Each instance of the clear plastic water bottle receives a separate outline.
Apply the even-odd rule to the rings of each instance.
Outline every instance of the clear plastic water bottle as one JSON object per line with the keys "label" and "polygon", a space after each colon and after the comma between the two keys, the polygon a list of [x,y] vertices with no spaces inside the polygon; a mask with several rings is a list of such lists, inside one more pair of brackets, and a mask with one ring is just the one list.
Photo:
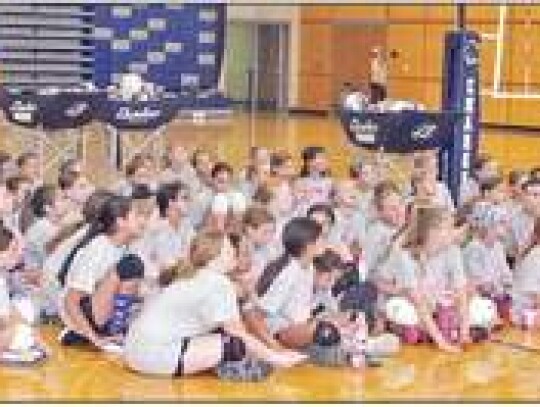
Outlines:
{"label": "clear plastic water bottle", "polygon": [[367,277],[368,271],[366,260],[363,253],[358,254],[357,263],[357,268],[359,279],[361,283],[366,281]]}

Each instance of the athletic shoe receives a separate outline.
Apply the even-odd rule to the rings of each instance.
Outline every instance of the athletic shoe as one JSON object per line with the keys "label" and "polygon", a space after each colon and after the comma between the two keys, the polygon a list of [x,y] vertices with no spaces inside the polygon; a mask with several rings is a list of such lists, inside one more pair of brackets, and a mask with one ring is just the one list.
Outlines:
{"label": "athletic shoe", "polygon": [[346,353],[341,345],[326,346],[316,345],[318,344],[313,344],[308,347],[307,352],[309,356],[311,361],[315,364],[322,366],[344,366],[348,364],[348,358]]}
{"label": "athletic shoe", "polygon": [[400,338],[396,335],[389,333],[385,333],[380,335],[372,337],[368,337],[366,344],[366,355],[374,358],[387,357],[394,355],[400,350]]}
{"label": "athletic shoe", "polygon": [[67,328],[64,328],[59,335],[58,339],[60,343],[64,346],[84,346],[90,344],[89,340],[83,336]]}
{"label": "athletic shoe", "polygon": [[33,346],[28,349],[24,350],[6,350],[0,353],[0,364],[4,365],[21,366],[33,366],[40,363],[44,361],[48,358],[48,354],[46,350],[38,346]]}
{"label": "athletic shoe", "polygon": [[267,363],[257,360],[249,358],[245,358],[240,361],[221,362],[216,368],[216,372],[218,377],[222,380],[256,382],[264,379],[272,372],[272,367]]}

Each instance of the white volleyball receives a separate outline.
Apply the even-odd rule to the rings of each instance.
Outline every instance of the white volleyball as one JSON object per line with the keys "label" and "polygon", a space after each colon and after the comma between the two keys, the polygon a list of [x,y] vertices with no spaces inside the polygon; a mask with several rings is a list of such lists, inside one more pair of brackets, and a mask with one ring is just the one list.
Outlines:
{"label": "white volleyball", "polygon": [[136,94],[140,93],[143,87],[143,81],[140,75],[135,73],[130,73],[122,75],[120,86],[122,91],[122,94],[131,97]]}
{"label": "white volleyball", "polygon": [[469,322],[471,326],[476,327],[490,327],[495,321],[497,314],[496,306],[492,300],[476,296],[471,299],[469,306]]}
{"label": "white volleyball", "polygon": [[416,310],[414,306],[411,302],[404,298],[397,297],[393,297],[387,301],[386,306],[386,315],[389,320],[394,323],[399,325],[410,326],[418,325],[419,321],[418,315]]}

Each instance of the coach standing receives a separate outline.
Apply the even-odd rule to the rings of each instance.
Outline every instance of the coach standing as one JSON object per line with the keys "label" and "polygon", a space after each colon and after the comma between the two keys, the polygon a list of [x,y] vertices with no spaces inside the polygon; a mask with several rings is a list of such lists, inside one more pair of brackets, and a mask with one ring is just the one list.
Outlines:
{"label": "coach standing", "polygon": [[377,103],[386,99],[387,95],[387,84],[388,68],[386,59],[381,48],[379,47],[375,47],[372,52],[372,56],[370,68],[370,90],[371,104]]}

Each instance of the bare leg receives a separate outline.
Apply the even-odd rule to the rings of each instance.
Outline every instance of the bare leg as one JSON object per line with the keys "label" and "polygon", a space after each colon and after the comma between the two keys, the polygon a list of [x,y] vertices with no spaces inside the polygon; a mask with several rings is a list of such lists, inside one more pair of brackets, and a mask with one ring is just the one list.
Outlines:
{"label": "bare leg", "polygon": [[302,324],[294,325],[281,330],[278,333],[279,338],[279,342],[283,345],[288,348],[295,349],[301,349],[313,343],[313,340],[316,324],[315,322]]}
{"label": "bare leg", "polygon": [[222,358],[222,340],[220,334],[211,334],[190,339],[186,352],[183,357],[183,362],[184,374],[193,374],[211,369],[217,366],[220,362]]}

